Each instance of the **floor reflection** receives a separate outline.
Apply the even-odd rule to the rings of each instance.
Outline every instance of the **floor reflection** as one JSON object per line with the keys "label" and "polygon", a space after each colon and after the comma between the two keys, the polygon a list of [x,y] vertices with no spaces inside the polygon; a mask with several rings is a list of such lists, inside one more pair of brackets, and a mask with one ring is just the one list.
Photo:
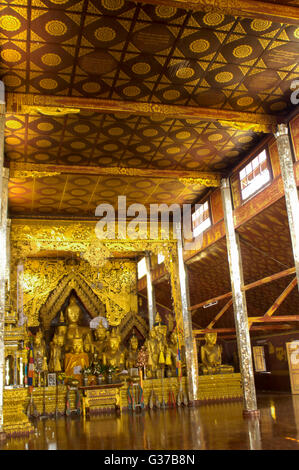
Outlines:
{"label": "floor reflection", "polygon": [[34,423],[35,431],[30,437],[12,438],[1,444],[1,449],[14,450],[93,450],[123,450],[127,449],[134,450],[142,449],[149,450],[190,450],[246,450],[299,449],[299,396],[279,394],[258,396],[258,405],[261,415],[260,419],[244,419],[242,414],[243,410],[242,402],[204,405],[194,408],[177,408],[154,410],[149,410],[137,413],[125,412],[121,415],[109,414],[92,417],[85,420],[75,415],[69,417],[37,419]]}

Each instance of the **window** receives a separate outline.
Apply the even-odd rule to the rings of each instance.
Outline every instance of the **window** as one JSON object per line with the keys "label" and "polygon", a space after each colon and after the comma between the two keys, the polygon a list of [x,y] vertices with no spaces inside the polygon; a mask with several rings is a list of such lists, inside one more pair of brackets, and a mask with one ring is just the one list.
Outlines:
{"label": "window", "polygon": [[196,237],[204,231],[209,227],[211,226],[211,221],[209,211],[209,205],[207,200],[205,203],[200,205],[200,206],[192,215],[192,222],[193,236]]}
{"label": "window", "polygon": [[268,165],[266,150],[265,149],[242,169],[239,174],[240,180],[242,199],[244,200],[251,196],[255,193],[267,183],[269,182],[271,177],[270,172]]}
{"label": "window", "polygon": [[254,363],[256,372],[266,372],[265,352],[264,347],[265,346],[253,346],[253,351]]}
{"label": "window", "polygon": [[141,259],[137,264],[138,275],[138,279],[140,279],[145,276],[147,271],[146,266],[146,261],[145,257]]}
{"label": "window", "polygon": [[157,260],[158,264],[159,264],[163,263],[165,258],[163,254],[159,253],[158,254]]}

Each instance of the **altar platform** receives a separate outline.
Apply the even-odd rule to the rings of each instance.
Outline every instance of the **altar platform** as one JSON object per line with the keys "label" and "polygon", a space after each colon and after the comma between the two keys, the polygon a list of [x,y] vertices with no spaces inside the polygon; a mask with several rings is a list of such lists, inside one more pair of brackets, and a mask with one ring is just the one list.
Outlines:
{"label": "altar platform", "polygon": [[[243,399],[242,394],[241,377],[239,373],[230,374],[198,376],[198,391],[196,404],[215,402],[223,402]],[[143,392],[144,408],[148,408],[151,395],[154,399],[152,400],[153,408],[159,406],[172,407],[177,406],[177,400],[180,390],[182,401],[180,405],[188,405],[187,382],[186,377],[182,377],[181,382],[181,387],[177,376],[172,378],[154,379],[143,380]],[[26,414],[30,400],[29,388],[16,388],[14,389],[6,389],[4,393],[4,429],[7,434],[30,433],[33,428]],[[30,412],[35,411],[36,416],[49,415],[66,415],[67,386],[63,385],[56,385],[58,386],[38,387],[34,388],[32,393],[33,405]],[[121,386],[117,386],[119,397],[120,410],[124,410],[129,408],[128,392],[128,383],[124,382]],[[71,389],[69,392],[69,408],[72,412],[77,410],[76,395],[76,391]],[[109,406],[109,403],[98,403],[97,412],[111,412],[114,406]],[[111,389],[111,384],[103,384],[100,389],[105,390],[105,386]],[[83,412],[83,400],[79,411]],[[81,387],[80,392],[83,399],[83,390]]]}

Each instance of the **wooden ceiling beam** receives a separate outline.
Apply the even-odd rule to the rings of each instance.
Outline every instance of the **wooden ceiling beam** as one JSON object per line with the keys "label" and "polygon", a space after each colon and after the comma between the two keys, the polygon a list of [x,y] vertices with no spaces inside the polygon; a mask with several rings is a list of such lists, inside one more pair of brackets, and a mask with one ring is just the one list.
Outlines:
{"label": "wooden ceiling beam", "polygon": [[38,164],[18,162],[10,162],[10,178],[35,178],[60,174],[72,174],[106,176],[119,176],[151,178],[175,179],[187,185],[199,185],[203,186],[216,187],[220,186],[221,174],[217,172],[202,172],[190,170],[167,170],[134,168],[112,167],[87,166]]}
{"label": "wooden ceiling beam", "polygon": [[214,324],[218,321],[218,319],[222,317],[225,312],[229,309],[233,302],[231,298],[224,306],[211,322],[209,324],[207,327],[209,330],[209,328],[213,328]]}
{"label": "wooden ceiling beam", "polygon": [[6,96],[7,105],[6,110],[8,114],[26,114],[39,113],[49,116],[61,116],[67,114],[78,113],[82,110],[88,110],[93,112],[106,113],[122,113],[147,116],[158,115],[166,117],[181,119],[197,119],[205,122],[210,121],[214,122],[216,121],[225,126],[243,130],[268,133],[276,131],[277,124],[283,120],[271,115],[266,114],[200,107],[176,105],[168,105],[153,103],[146,103],[130,101],[123,101],[78,97],[72,97],[35,94],[13,93],[8,92]]}
{"label": "wooden ceiling beam", "polygon": [[[236,332],[235,328],[216,328],[214,329],[210,329],[192,330],[193,335],[195,336],[199,335],[203,335],[207,333],[215,333],[219,334],[234,333]],[[287,324],[277,325],[273,324],[275,325],[263,325],[253,326],[250,331],[261,331],[278,330],[282,330],[289,329],[292,327],[291,326]]]}
{"label": "wooden ceiling beam", "polygon": [[299,19],[299,10],[296,6],[286,5],[281,1],[281,3],[270,3],[257,0],[176,0],[136,0],[137,2],[156,5],[162,5],[185,9],[185,10],[209,12],[214,11],[221,11],[225,14],[229,15],[255,19],[263,19],[298,25]]}

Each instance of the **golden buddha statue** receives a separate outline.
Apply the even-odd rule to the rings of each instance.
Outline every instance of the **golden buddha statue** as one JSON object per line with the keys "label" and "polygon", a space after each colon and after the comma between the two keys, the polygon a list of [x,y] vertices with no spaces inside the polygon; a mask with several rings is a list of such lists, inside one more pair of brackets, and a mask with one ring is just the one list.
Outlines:
{"label": "golden buddha statue", "polygon": [[70,351],[65,356],[65,374],[70,377],[78,379],[81,385],[82,380],[82,376],[81,372],[82,368],[89,366],[89,358],[88,354],[84,351],[84,347],[83,338],[78,331],[76,335],[71,341],[71,346]]}
{"label": "golden buddha statue", "polygon": [[126,368],[128,369],[135,368],[137,363],[138,357],[138,339],[135,335],[134,332],[129,341],[129,345],[127,353],[126,362]]}
{"label": "golden buddha statue", "polygon": [[103,364],[114,367],[119,370],[123,370],[125,365],[125,353],[120,349],[121,343],[121,337],[117,328],[113,328],[111,333],[108,338],[107,343],[107,347],[103,354]]}
{"label": "golden buddha statue", "polygon": [[82,339],[88,335],[91,343],[91,336],[90,327],[79,326],[79,321],[81,313],[81,309],[77,303],[76,298],[72,295],[68,306],[66,309],[67,319],[68,317],[68,323],[66,333],[65,351],[69,352],[72,347],[72,341],[76,336],[76,339],[79,335]]}
{"label": "golden buddha statue", "polygon": [[98,326],[94,333],[96,341],[93,343],[95,348],[96,348],[100,360],[102,360],[103,354],[107,346],[108,338],[109,333],[108,332],[101,321],[100,321]]}
{"label": "golden buddha statue", "polygon": [[63,340],[63,337],[59,336],[56,332],[53,337],[52,341],[50,344],[50,350],[49,371],[52,372],[61,372],[62,370],[62,350],[63,342],[60,340]]}
{"label": "golden buddha statue", "polygon": [[148,339],[145,342],[145,347],[147,351],[148,355],[147,374],[148,378],[155,378],[157,373],[158,365],[159,353],[158,346],[158,339],[156,335],[156,331],[154,327],[150,330]]}
{"label": "golden buddha statue", "polygon": [[44,359],[46,356],[46,347],[42,332],[39,330],[34,337],[33,346],[34,365],[36,373],[41,373],[44,369]]}
{"label": "golden buddha statue", "polygon": [[202,363],[199,367],[204,375],[211,374],[233,373],[234,371],[233,367],[229,365],[222,365],[222,350],[221,346],[216,344],[217,338],[217,333],[205,333],[205,344],[201,348],[201,359]]}

